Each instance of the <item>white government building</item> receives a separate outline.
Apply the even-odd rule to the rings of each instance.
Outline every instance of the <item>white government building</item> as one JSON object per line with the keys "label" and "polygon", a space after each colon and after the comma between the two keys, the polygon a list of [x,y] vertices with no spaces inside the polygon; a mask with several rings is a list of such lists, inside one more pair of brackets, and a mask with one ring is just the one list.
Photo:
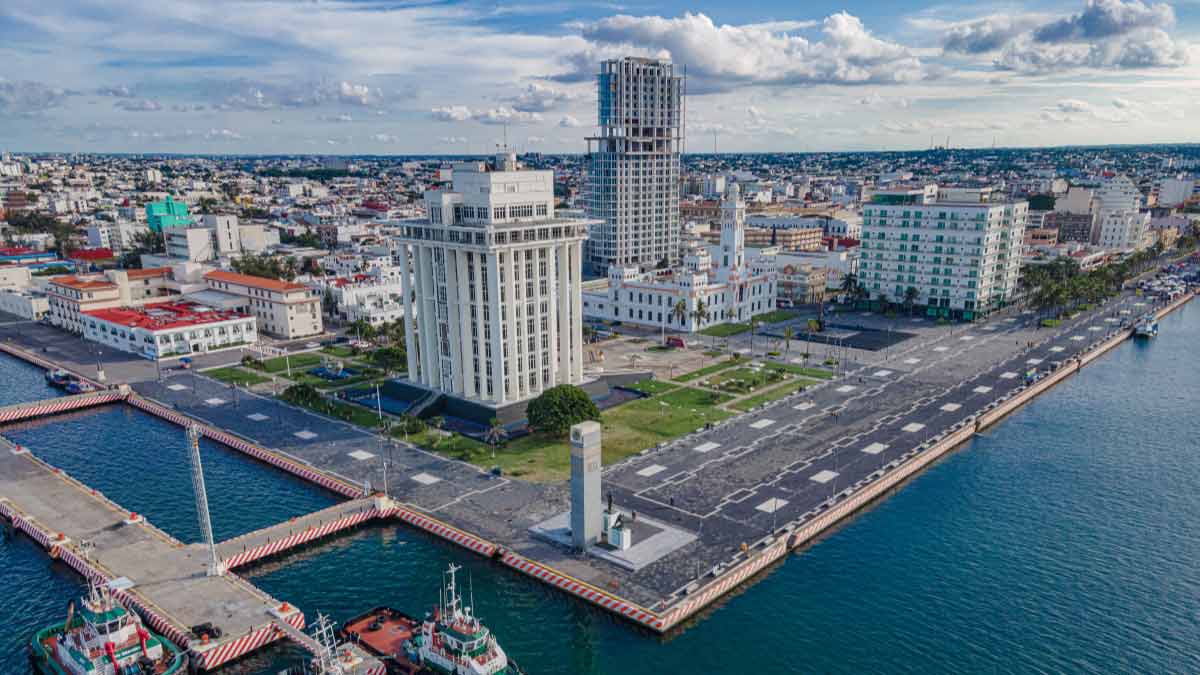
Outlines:
{"label": "white government building", "polygon": [[1017,290],[1028,202],[995,200],[990,188],[940,188],[932,184],[921,187],[877,190],[863,209],[863,235],[858,280],[874,300],[884,295],[893,303],[902,303],[909,286],[918,290],[917,304],[927,307],[927,314],[971,320],[1005,305]]}
{"label": "white government building", "polygon": [[490,162],[457,163],[453,168],[453,190],[425,192],[424,199],[428,222],[402,222],[397,242],[412,255],[397,251],[404,291],[409,382],[418,386],[494,407],[529,399],[560,383],[580,384],[583,379],[581,291],[581,244],[586,237],[589,221],[555,218],[552,171],[520,170],[513,153],[501,152]]}
{"label": "white government building", "polygon": [[[609,269],[607,290],[583,293],[584,314],[591,318],[690,332],[724,322],[747,322],[754,316],[774,310],[776,299],[776,277],[774,256],[765,254],[758,249],[747,250],[744,243],[746,206],[737,183],[731,183],[721,203],[721,236],[719,244],[707,246],[695,245],[685,253],[682,265],[670,269],[641,271],[638,267],[613,265]],[[687,315],[681,318],[672,311],[681,299],[684,303]],[[701,300],[707,309],[703,317],[694,316]]]}

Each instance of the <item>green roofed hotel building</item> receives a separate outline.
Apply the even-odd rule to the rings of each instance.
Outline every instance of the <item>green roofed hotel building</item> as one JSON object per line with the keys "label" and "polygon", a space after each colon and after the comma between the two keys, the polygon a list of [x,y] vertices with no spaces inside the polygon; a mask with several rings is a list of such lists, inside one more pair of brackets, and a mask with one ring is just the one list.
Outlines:
{"label": "green roofed hotel building", "polygon": [[903,303],[910,287],[917,290],[916,304],[927,308],[928,316],[970,320],[985,316],[1011,302],[1017,292],[1028,207],[1027,201],[1012,201],[993,194],[991,188],[940,187],[931,185],[885,189],[875,191],[864,206],[859,281],[874,302],[884,298],[893,303]]}
{"label": "green roofed hotel building", "polygon": [[185,203],[175,201],[168,195],[163,201],[147,203],[145,208],[147,217],[147,224],[153,232],[160,233],[166,228],[191,226],[193,222]]}

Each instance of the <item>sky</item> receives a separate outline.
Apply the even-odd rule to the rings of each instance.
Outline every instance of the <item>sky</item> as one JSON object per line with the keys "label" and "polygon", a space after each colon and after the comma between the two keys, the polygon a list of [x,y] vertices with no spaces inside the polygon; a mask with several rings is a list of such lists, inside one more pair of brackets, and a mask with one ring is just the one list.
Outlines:
{"label": "sky", "polygon": [[1063,2],[774,1],[622,2],[375,0],[4,0],[0,5],[0,151],[51,151],[316,154],[471,154],[491,152],[504,141],[519,151],[583,152],[596,124],[595,74],[602,59],[630,55],[670,58],[687,73],[687,151],[759,152],[922,149],[933,143],[964,147],[1167,142],[1197,142],[1200,98],[1200,0],[1160,3],[1137,0],[1071,0]]}

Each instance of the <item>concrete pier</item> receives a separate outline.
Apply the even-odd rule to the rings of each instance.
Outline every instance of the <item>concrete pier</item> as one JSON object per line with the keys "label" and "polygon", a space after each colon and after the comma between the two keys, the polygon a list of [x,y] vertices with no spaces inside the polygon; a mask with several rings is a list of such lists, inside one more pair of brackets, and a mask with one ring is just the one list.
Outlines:
{"label": "concrete pier", "polygon": [[[1048,330],[1032,312],[998,317],[986,323],[950,328],[877,364],[862,366],[841,377],[604,468],[605,491],[612,490],[617,506],[695,533],[695,541],[645,568],[630,572],[531,538],[527,528],[567,508],[570,492],[560,485],[544,485],[488,475],[478,469],[258,395],[228,396],[228,387],[197,374],[137,383],[125,400],[136,407],[184,426],[200,419],[207,437],[349,497],[352,501],[221,543],[219,553],[229,567],[244,565],[377,518],[400,519],[655,632],[667,632],[884,494],[1130,337],[1134,317],[1152,309],[1162,316],[1192,300],[1190,295],[1164,306],[1127,294]],[[389,499],[368,495],[374,486],[387,485]],[[385,459],[391,469],[385,481],[379,469]],[[1024,379],[1030,369],[1038,372],[1035,382]],[[8,497],[7,486],[0,481],[0,497]]]}
{"label": "concrete pier", "polygon": [[[303,628],[306,620],[301,610],[268,595],[234,574],[206,576],[204,549],[186,545],[25,450],[3,439],[0,443],[0,514],[47,549],[50,555],[62,561],[93,582],[111,584],[122,603],[140,612],[152,628],[188,650],[195,668],[209,671]],[[360,659],[357,674],[382,675],[383,669],[377,660]],[[191,627],[206,623],[219,627],[222,634],[220,638],[192,635]]]}

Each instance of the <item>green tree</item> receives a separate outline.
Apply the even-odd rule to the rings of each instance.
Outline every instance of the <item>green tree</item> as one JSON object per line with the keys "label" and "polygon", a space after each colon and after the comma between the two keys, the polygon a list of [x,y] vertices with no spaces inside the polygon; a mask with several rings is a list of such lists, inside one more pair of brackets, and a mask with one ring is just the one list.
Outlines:
{"label": "green tree", "polygon": [[373,363],[385,371],[385,376],[389,376],[392,372],[400,370],[405,366],[406,360],[405,354],[399,349],[395,347],[387,347],[376,350],[373,354],[372,359]]}
{"label": "green tree", "polygon": [[672,317],[676,319],[683,325],[688,315],[686,303],[682,298],[673,305],[671,312]]}
{"label": "green tree", "polygon": [[492,417],[489,422],[489,428],[485,435],[485,440],[492,448],[492,455],[494,459],[496,447],[504,443],[508,436],[507,430],[497,417]]}
{"label": "green tree", "polygon": [[917,288],[909,285],[904,292],[904,303],[911,317],[914,307],[919,296],[919,292]]}
{"label": "green tree", "polygon": [[530,425],[536,430],[549,435],[561,437],[565,435],[573,425],[589,420],[598,421],[600,416],[597,406],[580,387],[568,384],[561,384],[546,390],[527,405],[527,414]]}
{"label": "green tree", "polygon": [[790,352],[790,342],[794,337],[794,329],[789,325],[784,328],[783,332],[783,336],[785,343],[785,354]]}

